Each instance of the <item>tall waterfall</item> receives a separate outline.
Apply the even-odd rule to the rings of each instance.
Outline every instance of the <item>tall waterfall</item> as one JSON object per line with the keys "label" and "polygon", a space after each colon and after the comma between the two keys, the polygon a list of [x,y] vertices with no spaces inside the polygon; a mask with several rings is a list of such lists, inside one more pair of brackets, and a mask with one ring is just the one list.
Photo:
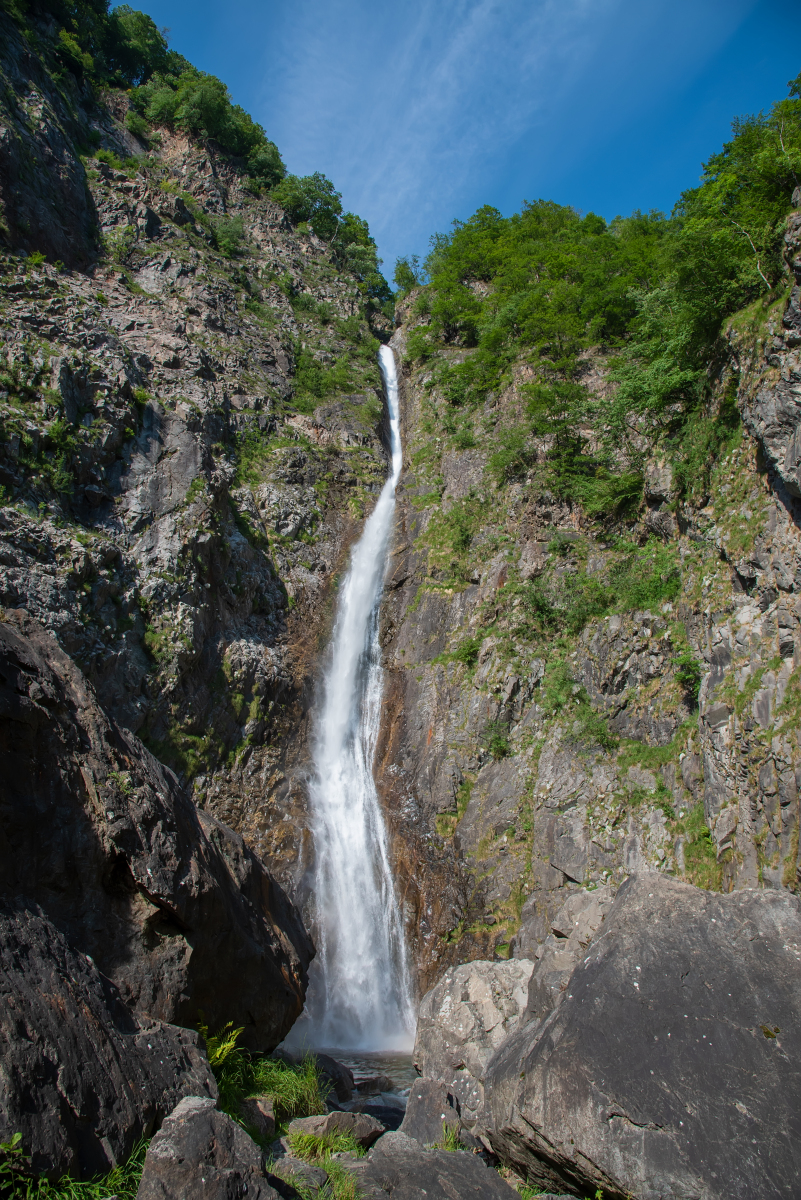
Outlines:
{"label": "tall waterfall", "polygon": [[380,357],[390,416],[391,473],[351,555],[350,566],[339,591],[338,607],[313,744],[314,768],[310,790],[315,856],[315,894],[317,959],[313,962],[307,1011],[316,1045],[355,1049],[405,1049],[411,1046],[414,1024],[403,924],[389,863],[386,831],[373,776],[374,753],[380,723],[383,680],[379,639],[379,611],[395,504],[395,491],[402,464],[397,376],[392,350],[382,346]]}

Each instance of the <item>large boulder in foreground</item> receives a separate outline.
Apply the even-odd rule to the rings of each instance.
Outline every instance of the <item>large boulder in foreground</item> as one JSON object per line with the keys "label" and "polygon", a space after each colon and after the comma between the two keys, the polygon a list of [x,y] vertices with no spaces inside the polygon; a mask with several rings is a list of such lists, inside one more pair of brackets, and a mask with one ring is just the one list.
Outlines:
{"label": "large boulder in foreground", "polygon": [[202,1012],[211,1029],[230,1021],[245,1028],[243,1042],[253,1048],[272,1049],[288,1031],[303,1007],[307,967],[314,950],[296,910],[239,836],[196,808],[170,771],[161,766],[134,735],[107,718],[82,673],[48,633],[21,612],[11,612],[0,625],[0,899],[16,899],[40,909],[75,950],[90,956],[133,1011],[166,1022],[195,1027]]}
{"label": "large boulder in foreground", "polygon": [[424,997],[420,1005],[413,1057],[414,1066],[424,1078],[438,1079],[447,1083],[459,1102],[462,1121],[469,1126],[474,1122],[483,1102],[482,1082],[485,1069],[493,1054],[515,1027],[528,1002],[528,985],[535,964],[525,958],[500,962],[476,961],[448,969],[438,983]]}
{"label": "large boulder in foreground", "polygon": [[419,1200],[423,1195],[432,1200],[511,1200],[518,1194],[492,1169],[487,1167],[479,1156],[463,1151],[450,1152],[440,1149],[425,1149],[415,1140],[401,1132],[390,1132],[380,1138],[367,1157],[347,1166],[356,1181],[360,1196],[365,1200]]}
{"label": "large boulder in foreground", "polygon": [[256,1144],[238,1124],[215,1108],[214,1101],[194,1096],[183,1099],[167,1119],[149,1145],[136,1200],[189,1200],[194,1197],[214,1200],[278,1200],[278,1192],[269,1184],[264,1171],[264,1156]]}
{"label": "large boulder in foreground", "polygon": [[19,1132],[35,1171],[56,1178],[67,1172],[78,1178],[104,1173],[127,1158],[141,1136],[148,1136],[185,1095],[204,1095],[212,1107],[218,1091],[197,1033],[132,1014],[120,998],[117,990],[84,954],[76,953],[40,911],[0,903],[0,1142]]}
{"label": "large boulder in foreground", "polygon": [[706,1200],[769,1200],[801,1195],[801,905],[796,897],[780,891],[739,891],[722,897],[655,874],[627,880],[585,958],[575,969],[561,1003],[544,1019],[518,1027],[486,1069],[484,1128],[495,1152],[531,1181],[559,1192],[564,1185],[582,1195],[601,1187],[606,1200],[702,1197]]}

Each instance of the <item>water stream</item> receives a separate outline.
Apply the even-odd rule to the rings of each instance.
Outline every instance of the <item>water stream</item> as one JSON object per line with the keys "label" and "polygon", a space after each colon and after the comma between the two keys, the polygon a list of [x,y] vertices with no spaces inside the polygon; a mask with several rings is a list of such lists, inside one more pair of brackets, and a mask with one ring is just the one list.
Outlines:
{"label": "water stream", "polygon": [[350,566],[339,590],[337,613],[321,695],[313,743],[313,773],[310,785],[311,815],[315,849],[314,889],[316,958],[312,965],[305,1017],[298,1032],[308,1044],[357,1050],[409,1050],[413,1039],[414,1017],[402,919],[389,862],[386,829],[373,778],[373,762],[380,721],[383,682],[379,638],[379,611],[395,507],[395,490],[402,463],[397,379],[393,351],[383,346],[379,352],[390,417],[391,472],[351,556]]}

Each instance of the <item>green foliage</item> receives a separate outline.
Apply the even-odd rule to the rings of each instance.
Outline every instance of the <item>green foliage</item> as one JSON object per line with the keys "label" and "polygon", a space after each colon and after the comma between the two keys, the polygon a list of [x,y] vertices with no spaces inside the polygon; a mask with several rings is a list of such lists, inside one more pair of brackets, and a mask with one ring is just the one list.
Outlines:
{"label": "green foliage", "polygon": [[606,717],[594,709],[582,688],[579,696],[579,703],[577,707],[575,722],[569,736],[571,741],[591,747],[599,746],[606,751],[613,751],[619,744],[619,738],[610,730]]}
{"label": "green foliage", "polygon": [[704,670],[702,665],[689,649],[685,649],[673,659],[674,670],[675,676],[688,698],[694,702],[697,701],[700,684],[703,676]]}
{"label": "green foliage", "polygon": [[397,257],[394,270],[393,279],[400,293],[406,293],[416,287],[426,283],[426,271],[421,267],[419,255]]}
{"label": "green foliage", "polygon": [[[473,409],[511,381],[510,365],[521,358],[532,367],[533,378],[521,388],[526,401],[526,423],[501,435],[489,461],[489,473],[499,483],[525,473],[532,459],[531,439],[541,439],[545,448],[541,483],[561,497],[578,501],[595,520],[617,518],[634,512],[642,495],[643,440],[663,446],[674,462],[678,491],[699,498],[708,485],[710,469],[737,430],[738,418],[732,395],[712,410],[710,362],[714,362],[723,322],[759,297],[774,301],[783,278],[781,252],[784,221],[801,173],[801,75],[790,87],[790,96],[764,114],[734,121],[731,140],[705,164],[701,185],[684,193],[670,216],[638,213],[611,222],[550,202],[536,200],[508,219],[487,205],[446,234],[434,235],[424,269],[416,259],[398,259],[394,280],[403,292],[424,284],[414,310],[428,319],[409,336],[409,356],[422,363],[443,346],[458,344],[471,350],[464,362],[435,365],[433,383],[449,406]],[[604,396],[591,395],[582,383],[582,354],[599,345],[611,353],[617,389]]]}
{"label": "green foliage", "polygon": [[19,1200],[103,1200],[112,1195],[121,1200],[135,1200],[142,1174],[148,1141],[143,1139],[134,1148],[126,1163],[113,1169],[109,1174],[87,1182],[79,1182],[65,1176],[54,1182],[32,1176],[30,1160],[24,1153],[20,1135],[18,1131],[6,1142],[0,1142],[0,1195]]}
{"label": "green foliage", "polygon": [[510,752],[509,735],[509,723],[502,720],[495,720],[487,723],[482,732],[480,740],[485,744],[488,751],[494,760],[497,761],[508,756]]}
{"label": "green foliage", "polygon": [[442,1138],[440,1144],[440,1148],[450,1152],[456,1152],[463,1149],[459,1139],[459,1127],[457,1125],[443,1121],[442,1126]]}
{"label": "green foliage", "polygon": [[181,59],[180,70],[155,73],[132,93],[132,104],[149,123],[181,129],[200,139],[213,139],[226,152],[244,160],[248,173],[256,186],[266,188],[274,187],[285,175],[285,168],[277,148],[267,137],[263,129],[238,105],[232,103],[227,87],[217,77],[201,72]]}
{"label": "green foliage", "polygon": [[245,1099],[256,1096],[268,1096],[272,1101],[277,1124],[283,1125],[297,1117],[312,1115],[325,1110],[325,1093],[315,1059],[309,1055],[300,1065],[292,1065],[276,1059],[253,1055],[237,1045],[243,1028],[234,1029],[231,1022],[214,1034],[210,1034],[207,1026],[199,1024],[199,1030],[205,1041],[210,1065],[219,1089],[219,1107],[235,1119],[240,1121],[240,1104]]}
{"label": "green foliage", "polygon": [[341,194],[335,190],[334,185],[320,172],[303,178],[288,174],[272,190],[272,198],[283,208],[294,223],[306,222],[318,237],[328,241],[333,239],[339,228],[339,216],[342,212]]}
{"label": "green foliage", "polygon": [[686,877],[697,886],[709,890],[720,890],[722,878],[722,866],[717,863],[716,848],[705,818],[703,803],[699,803],[689,813],[686,819],[678,824],[686,836],[684,851]]}
{"label": "green foliage", "polygon": [[567,662],[561,657],[555,656],[548,660],[542,683],[543,706],[547,712],[556,713],[570,703],[575,693],[576,685]]}
{"label": "green foliage", "polygon": [[223,217],[214,219],[212,223],[213,234],[216,245],[226,255],[233,256],[239,253],[244,239],[244,230],[243,221],[241,216]]}
{"label": "green foliage", "polygon": [[473,668],[476,664],[481,644],[483,639],[481,634],[465,637],[450,655],[451,659],[462,663],[469,668]]}
{"label": "green foliage", "polygon": [[346,1152],[354,1153],[361,1157],[365,1152],[355,1140],[351,1134],[336,1132],[320,1135],[291,1131],[286,1137],[294,1156],[308,1162],[325,1164],[332,1154]]}
{"label": "green foliage", "polygon": [[498,486],[510,480],[524,475],[534,458],[534,454],[526,435],[526,431],[519,427],[502,431],[497,449],[488,458],[487,469]]}

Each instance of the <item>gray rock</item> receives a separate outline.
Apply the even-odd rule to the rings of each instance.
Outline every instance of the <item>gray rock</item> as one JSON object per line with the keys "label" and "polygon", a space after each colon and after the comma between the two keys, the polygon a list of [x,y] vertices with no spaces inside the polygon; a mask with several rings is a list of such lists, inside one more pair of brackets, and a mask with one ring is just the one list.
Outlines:
{"label": "gray rock", "polygon": [[126,1160],[138,1138],[149,1135],[184,1095],[204,1095],[212,1106],[218,1090],[196,1033],[130,1013],[117,990],[85,954],[75,952],[41,910],[18,903],[0,907],[0,1142],[20,1131],[25,1152],[30,1154],[34,1171],[57,1178],[68,1172],[75,1178],[90,1178]]}
{"label": "gray rock", "polygon": [[480,1156],[464,1151],[425,1150],[415,1140],[400,1132],[385,1134],[376,1144],[366,1159],[349,1166],[363,1197],[378,1200],[390,1195],[394,1200],[418,1200],[423,1194],[430,1200],[465,1200],[472,1197],[483,1200],[509,1200],[517,1194],[495,1171],[487,1167]]}
{"label": "gray rock", "polygon": [[297,1118],[290,1123],[287,1129],[287,1136],[293,1133],[309,1134],[320,1137],[330,1134],[349,1134],[361,1147],[368,1149],[385,1131],[384,1125],[370,1115],[345,1111],[334,1111],[326,1114],[314,1115],[303,1118]]}
{"label": "gray rock", "polygon": [[527,1004],[529,979],[535,964],[522,958],[502,962],[477,961],[448,969],[438,984],[424,996],[420,1006],[413,1059],[416,1068],[423,1077],[442,1080],[448,1084],[460,1102],[462,1118],[466,1124],[471,1124],[482,1103],[482,1081],[485,1069],[493,1053],[515,1027]]}
{"label": "gray rock", "polygon": [[314,1057],[320,1074],[329,1082],[339,1102],[344,1103],[352,1099],[354,1088],[354,1078],[351,1070],[330,1056],[322,1053],[316,1053]]}
{"label": "gray rock", "polygon": [[573,893],[563,905],[552,921],[552,933],[537,950],[537,964],[529,980],[528,998],[523,1021],[544,1017],[559,1001],[573,970],[609,911],[613,900],[611,888],[606,885],[593,890]]}
{"label": "gray rock", "polygon": [[266,1179],[262,1153],[245,1131],[229,1117],[216,1109],[214,1101],[198,1097],[186,1097],[167,1118],[149,1146],[136,1200],[186,1200],[196,1196],[211,1200],[273,1200],[279,1195]]}
{"label": "gray rock", "polygon": [[446,1127],[458,1134],[461,1127],[459,1103],[448,1085],[438,1080],[430,1079],[420,1079],[413,1084],[410,1091],[405,1115],[399,1131],[414,1139],[422,1145],[433,1146],[442,1144]]}
{"label": "gray rock", "polygon": [[653,1200],[665,1196],[744,1197],[777,1198],[797,1194],[801,1186],[801,909],[797,897],[778,892],[738,891],[722,897],[656,874],[630,879],[621,889],[598,937],[573,973],[563,1002],[543,1021],[520,1026],[497,1053],[486,1072],[485,1132],[495,1152],[529,1180],[543,1185]]}
{"label": "gray rock", "polygon": [[[290,1185],[298,1185],[315,1195],[326,1184],[328,1176],[324,1169],[289,1155],[285,1155],[270,1166],[269,1177],[274,1186],[283,1194],[283,1190],[277,1182],[279,1180]],[[297,1196],[297,1192],[293,1187],[292,1195]]]}
{"label": "gray rock", "polygon": [[273,1101],[268,1097],[264,1096],[246,1099],[240,1102],[239,1113],[244,1123],[253,1129],[260,1140],[265,1141],[275,1134],[275,1119]]}

